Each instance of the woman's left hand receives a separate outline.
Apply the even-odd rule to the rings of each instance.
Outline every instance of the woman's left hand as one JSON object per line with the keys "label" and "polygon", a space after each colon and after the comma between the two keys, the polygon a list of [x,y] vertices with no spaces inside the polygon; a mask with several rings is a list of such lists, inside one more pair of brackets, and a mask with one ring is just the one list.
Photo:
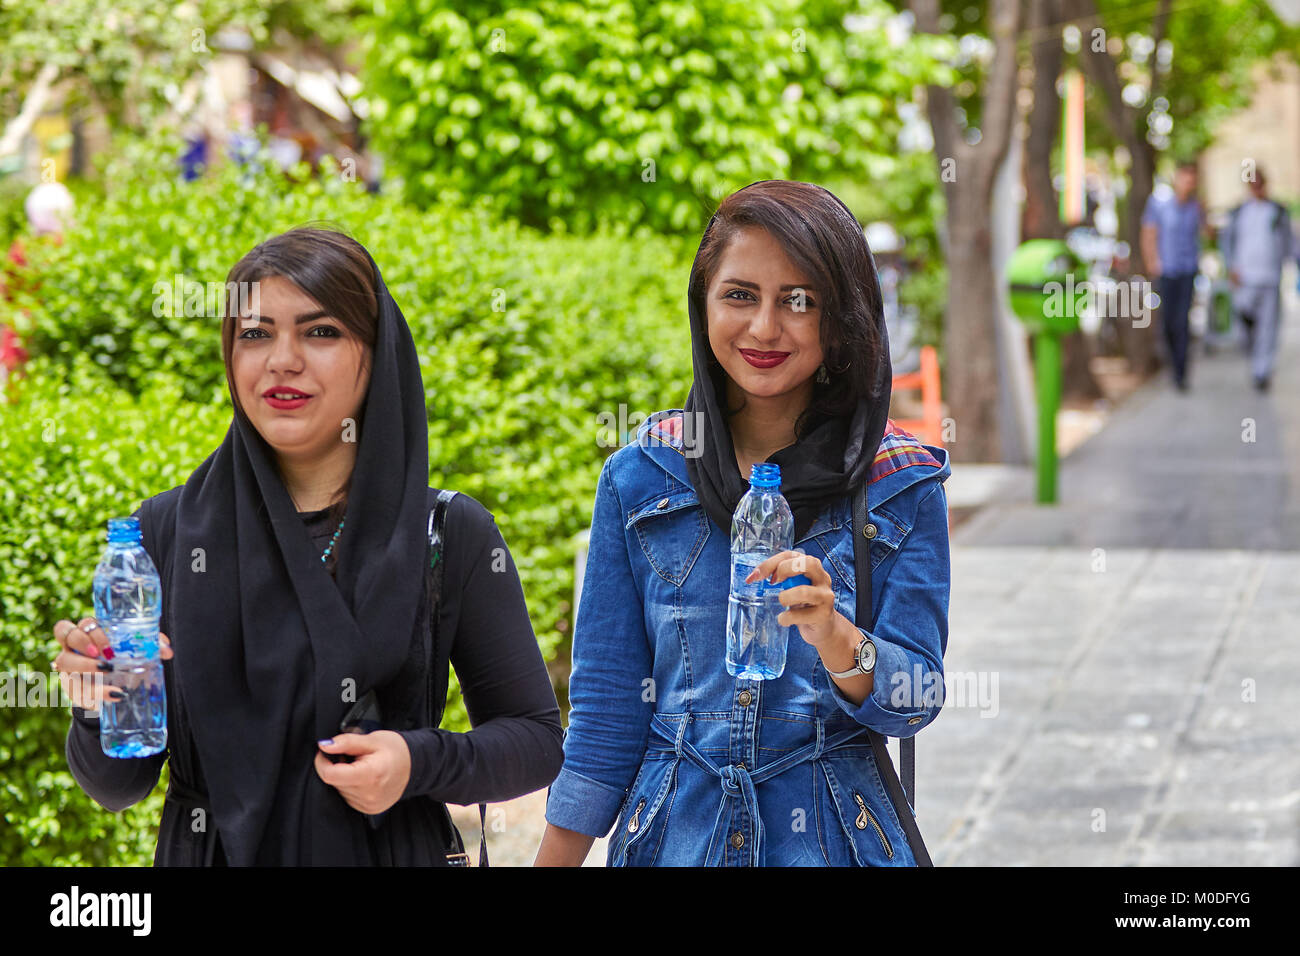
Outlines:
{"label": "woman's left hand", "polygon": [[774,585],[799,574],[807,576],[812,584],[793,586],[781,592],[778,599],[787,609],[778,616],[777,621],[781,626],[796,626],[803,640],[816,649],[830,639],[837,626],[837,618],[842,617],[836,609],[831,577],[819,559],[794,550],[786,550],[778,553],[760,563],[746,579],[746,583],[751,583],[766,575]]}
{"label": "woman's left hand", "polygon": [[[409,781],[411,765],[409,749],[404,738],[394,731],[376,730],[367,734],[345,733],[336,734],[329,743],[320,740],[314,762],[315,770],[324,782],[336,788],[350,806],[365,814],[378,814],[393,806],[401,797]],[[331,762],[325,754],[354,756],[352,762]]]}

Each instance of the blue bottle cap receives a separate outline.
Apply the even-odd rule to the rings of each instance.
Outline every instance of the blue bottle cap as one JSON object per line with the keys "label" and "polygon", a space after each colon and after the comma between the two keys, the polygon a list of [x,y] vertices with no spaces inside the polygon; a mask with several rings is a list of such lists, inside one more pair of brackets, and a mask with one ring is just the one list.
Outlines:
{"label": "blue bottle cap", "polygon": [[780,465],[772,463],[756,463],[751,466],[751,475],[750,479],[751,487],[765,489],[779,489],[781,482]]}
{"label": "blue bottle cap", "polygon": [[113,544],[129,544],[141,542],[141,532],[138,518],[134,517],[108,519],[108,543]]}

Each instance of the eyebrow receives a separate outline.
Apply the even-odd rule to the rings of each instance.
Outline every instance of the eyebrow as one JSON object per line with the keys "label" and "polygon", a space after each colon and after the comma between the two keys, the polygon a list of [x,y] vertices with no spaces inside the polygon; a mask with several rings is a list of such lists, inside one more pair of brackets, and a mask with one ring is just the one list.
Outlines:
{"label": "eyebrow", "polygon": [[[315,320],[325,318],[333,318],[323,309],[297,315],[294,325],[298,325]],[[246,316],[241,316],[239,320],[242,325],[250,325],[255,319],[257,324],[266,323],[275,324],[275,319],[271,316],[250,314]]]}
{"label": "eyebrow", "polygon": [[[732,277],[721,280],[722,284],[734,284],[749,289],[758,291],[760,288],[758,284]],[[780,291],[788,291],[800,289],[810,289],[808,285],[787,284],[780,287]]]}

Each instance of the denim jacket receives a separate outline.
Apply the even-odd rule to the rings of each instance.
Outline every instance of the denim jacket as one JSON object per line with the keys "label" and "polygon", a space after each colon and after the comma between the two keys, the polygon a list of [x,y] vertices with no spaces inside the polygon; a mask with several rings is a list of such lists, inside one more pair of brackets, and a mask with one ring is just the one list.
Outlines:
{"label": "denim jacket", "polygon": [[936,717],[943,703],[942,672],[950,586],[947,505],[942,483],[951,473],[946,450],[925,446],[889,421],[870,474],[868,495],[873,617],[869,631],[856,622],[854,558],[848,496],[823,511],[794,547],[820,559],[831,575],[838,610],[874,640],[878,652],[873,692],[860,706],[848,701],[828,676],[817,652],[791,628],[786,669],[775,681],[732,678],[724,665],[730,538],[708,518],[690,481],[681,436],[682,412],[673,410],[654,414],[639,427],[636,441],[607,458],[598,480],[587,562],[574,633],[564,765],[549,791],[546,816],[549,823],[599,838],[619,822],[608,846],[608,865],[915,865],[915,859],[880,777],[864,727],[895,738],[914,735]]}

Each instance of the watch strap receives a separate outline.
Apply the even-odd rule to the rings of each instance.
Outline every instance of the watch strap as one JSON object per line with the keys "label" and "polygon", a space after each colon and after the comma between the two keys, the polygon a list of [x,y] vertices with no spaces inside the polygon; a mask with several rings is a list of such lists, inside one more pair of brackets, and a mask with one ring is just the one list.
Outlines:
{"label": "watch strap", "polygon": [[860,675],[869,674],[874,671],[874,663],[872,670],[864,670],[861,666],[861,653],[863,645],[870,643],[870,639],[863,635],[855,649],[854,656],[854,665],[842,672],[835,672],[828,669],[827,673],[834,678],[844,679]]}

